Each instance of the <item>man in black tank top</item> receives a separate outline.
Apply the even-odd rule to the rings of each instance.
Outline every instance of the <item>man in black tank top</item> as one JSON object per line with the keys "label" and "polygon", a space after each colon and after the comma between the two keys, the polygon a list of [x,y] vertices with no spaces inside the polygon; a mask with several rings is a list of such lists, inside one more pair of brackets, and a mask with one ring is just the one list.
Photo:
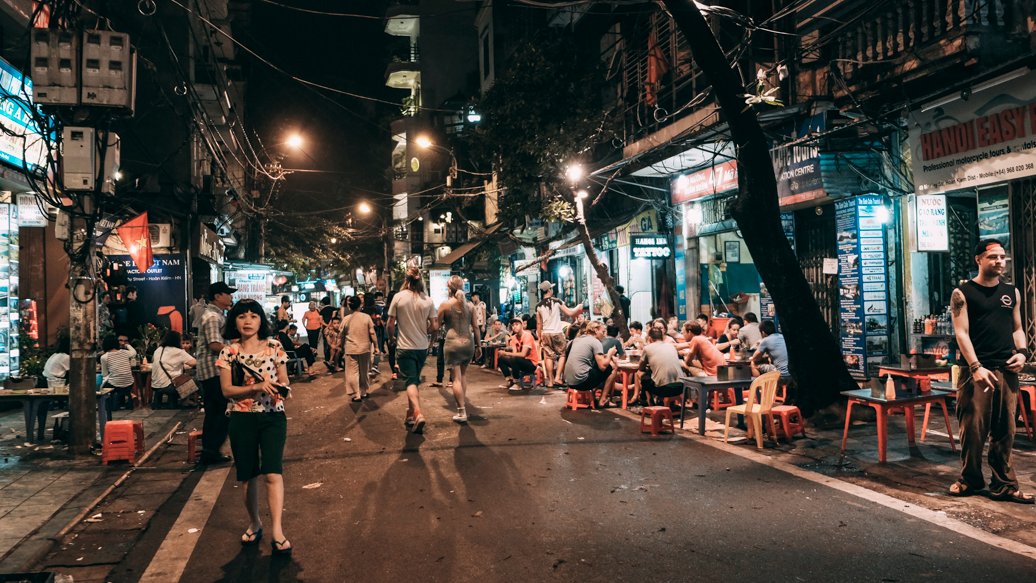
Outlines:
{"label": "man in black tank top", "polygon": [[1021,321],[1019,292],[1014,286],[1002,282],[1001,277],[1005,268],[1006,254],[1001,242],[991,239],[980,241],[975,251],[979,275],[955,289],[951,297],[951,310],[955,335],[961,357],[968,367],[963,367],[957,383],[958,396],[957,415],[960,427],[962,469],[960,478],[950,486],[948,493],[953,496],[972,495],[985,487],[982,466],[982,456],[986,438],[990,438],[989,461],[991,472],[989,494],[992,499],[1031,504],[1034,500],[1033,495],[1022,493],[1011,463],[1019,389],[1018,374],[1028,357],[1027,344]]}

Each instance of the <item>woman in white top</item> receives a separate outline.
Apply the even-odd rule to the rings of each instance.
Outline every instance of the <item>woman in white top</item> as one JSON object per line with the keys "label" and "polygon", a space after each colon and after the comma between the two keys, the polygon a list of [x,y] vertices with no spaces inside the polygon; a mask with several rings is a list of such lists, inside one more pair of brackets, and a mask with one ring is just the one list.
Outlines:
{"label": "woman in white top", "polygon": [[152,388],[154,392],[153,408],[158,408],[157,405],[163,400],[161,396],[169,396],[171,404],[178,402],[179,396],[172,381],[183,373],[185,367],[192,367],[196,365],[196,359],[182,348],[183,342],[180,332],[168,331],[165,336],[159,348],[154,351],[152,368]]}
{"label": "woman in white top", "polygon": [[62,336],[58,341],[54,354],[49,357],[44,366],[42,373],[48,384],[67,384],[68,374],[70,367],[70,339],[66,336]]}

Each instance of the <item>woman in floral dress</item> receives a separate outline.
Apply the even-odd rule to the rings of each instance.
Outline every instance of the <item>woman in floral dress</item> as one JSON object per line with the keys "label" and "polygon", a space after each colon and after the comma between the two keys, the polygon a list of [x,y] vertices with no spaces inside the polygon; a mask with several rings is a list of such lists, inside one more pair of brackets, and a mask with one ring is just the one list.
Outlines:
{"label": "woman in floral dress", "polygon": [[287,431],[284,400],[290,393],[287,385],[286,354],[281,344],[270,337],[270,327],[261,305],[253,300],[241,300],[228,313],[223,337],[230,342],[220,353],[216,365],[219,370],[222,392],[228,400],[229,433],[238,481],[245,483],[245,504],[251,522],[240,538],[243,545],[257,545],[264,532],[258,506],[259,476],[264,476],[271,517],[272,552],[276,555],[290,555],[293,547],[284,535],[281,522],[284,500],[284,492],[282,460]]}

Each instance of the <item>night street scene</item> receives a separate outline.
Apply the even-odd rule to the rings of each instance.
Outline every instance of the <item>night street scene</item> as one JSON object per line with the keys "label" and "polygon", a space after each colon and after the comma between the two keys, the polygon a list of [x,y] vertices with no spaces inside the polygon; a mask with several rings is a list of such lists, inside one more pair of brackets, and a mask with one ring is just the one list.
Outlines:
{"label": "night street scene", "polygon": [[165,582],[791,582],[1036,581],[1036,1],[1024,0],[0,0],[0,583]]}

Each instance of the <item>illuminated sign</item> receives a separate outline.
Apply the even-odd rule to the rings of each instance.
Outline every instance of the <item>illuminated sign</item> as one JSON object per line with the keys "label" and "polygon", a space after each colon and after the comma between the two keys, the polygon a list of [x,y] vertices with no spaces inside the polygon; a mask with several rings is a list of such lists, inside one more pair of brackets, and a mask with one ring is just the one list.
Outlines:
{"label": "illuminated sign", "polygon": [[631,244],[631,251],[634,259],[664,259],[670,257],[673,251],[666,235],[632,235],[630,240]]}
{"label": "illuminated sign", "polygon": [[946,197],[942,195],[916,195],[916,214],[917,250],[929,252],[936,251],[949,251],[948,217]]}
{"label": "illuminated sign", "polygon": [[31,98],[33,92],[31,80],[4,60],[0,58],[0,127],[0,160],[20,170],[24,167],[33,172],[37,171],[46,163],[46,144],[33,118]]}

